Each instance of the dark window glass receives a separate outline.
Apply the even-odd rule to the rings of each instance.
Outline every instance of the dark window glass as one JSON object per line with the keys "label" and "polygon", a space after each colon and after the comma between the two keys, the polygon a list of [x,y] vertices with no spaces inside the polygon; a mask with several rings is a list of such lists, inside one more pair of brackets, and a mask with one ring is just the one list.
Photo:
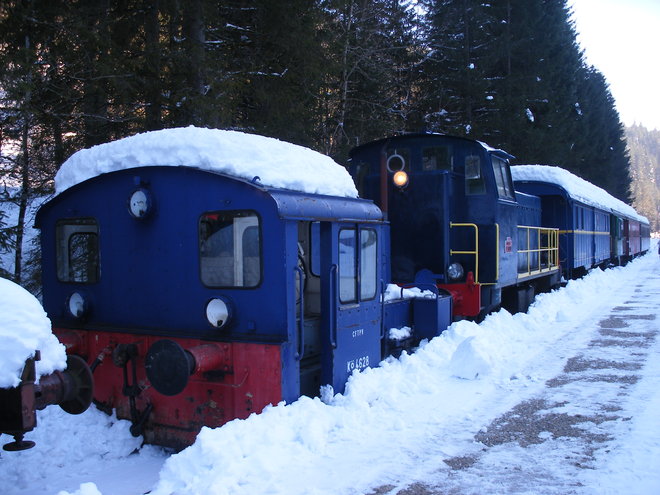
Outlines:
{"label": "dark window glass", "polygon": [[356,251],[357,244],[356,231],[353,229],[342,229],[339,233],[339,298],[342,303],[355,302],[357,298],[356,258],[357,250]]}
{"label": "dark window glass", "polygon": [[439,170],[447,170],[451,171],[453,168],[453,159],[451,147],[447,146],[437,146],[435,147],[428,147],[423,149],[422,160],[422,168],[424,171]]}
{"label": "dark window glass", "polygon": [[200,265],[202,282],[209,287],[255,287],[260,283],[262,262],[261,257],[260,232],[259,217],[253,212],[243,211],[215,212],[206,213],[200,218],[199,232]]}
{"label": "dark window glass", "polygon": [[58,222],[56,226],[56,246],[57,269],[58,279],[63,282],[94,283],[98,281],[100,269],[99,263],[98,225],[96,219],[73,219]]}
{"label": "dark window glass", "polygon": [[514,199],[513,187],[508,163],[500,158],[493,156],[492,161],[493,170],[497,187],[499,197],[506,199]]}
{"label": "dark window glass", "polygon": [[483,176],[481,169],[481,160],[479,155],[470,155],[465,157],[465,172],[466,194],[470,195],[477,194],[485,194],[485,186]]}
{"label": "dark window glass", "polygon": [[364,229],[360,231],[360,299],[363,300],[373,299],[376,295],[377,285],[377,235],[375,230],[371,229]]}

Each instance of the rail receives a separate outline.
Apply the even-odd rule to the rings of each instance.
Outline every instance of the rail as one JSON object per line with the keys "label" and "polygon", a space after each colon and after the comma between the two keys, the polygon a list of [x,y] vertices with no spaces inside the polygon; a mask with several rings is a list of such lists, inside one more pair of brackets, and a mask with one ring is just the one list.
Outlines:
{"label": "rail", "polygon": [[475,284],[488,285],[495,285],[499,277],[499,224],[495,222],[495,266],[496,280],[493,282],[480,282],[479,277],[479,227],[473,223],[458,223],[450,222],[450,228],[461,227],[471,228],[474,229],[474,240],[475,250],[454,250],[450,249],[450,255],[458,254],[469,255],[473,255],[475,260],[474,280]]}
{"label": "rail", "polygon": [[[518,226],[519,237],[518,262],[518,279],[558,270],[559,268],[559,229],[530,226]],[[526,240],[525,249],[520,249],[520,239]]]}

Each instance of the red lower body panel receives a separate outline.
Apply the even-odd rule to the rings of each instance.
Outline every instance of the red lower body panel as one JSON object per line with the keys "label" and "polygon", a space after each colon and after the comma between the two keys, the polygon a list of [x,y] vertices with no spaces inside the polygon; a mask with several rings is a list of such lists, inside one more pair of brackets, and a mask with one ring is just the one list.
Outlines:
{"label": "red lower body panel", "polygon": [[[94,369],[94,398],[98,407],[109,412],[114,409],[118,418],[132,420],[136,434],[142,434],[148,443],[181,449],[193,443],[202,426],[216,427],[237,418],[245,418],[271,404],[276,404],[282,400],[280,345],[246,343],[210,342],[193,339],[171,339],[185,350],[204,346],[204,361],[212,364],[212,370],[200,365],[194,368],[182,392],[171,396],[163,395],[154,388],[147,377],[145,366],[145,358],[150,347],[163,337],[130,334],[54,329],[54,332],[67,347],[67,353],[81,355]],[[119,351],[127,346],[132,349],[129,359]]]}
{"label": "red lower body panel", "polygon": [[454,316],[474,317],[478,316],[481,310],[481,284],[475,284],[470,272],[465,283],[437,284],[438,287],[448,291],[452,295],[453,301],[453,312]]}

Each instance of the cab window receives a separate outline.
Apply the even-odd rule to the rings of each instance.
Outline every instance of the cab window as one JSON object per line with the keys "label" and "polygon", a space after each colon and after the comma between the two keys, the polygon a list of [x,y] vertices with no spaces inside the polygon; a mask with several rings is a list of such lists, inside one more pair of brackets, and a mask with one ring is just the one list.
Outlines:
{"label": "cab window", "polygon": [[479,155],[470,155],[465,157],[465,180],[466,194],[471,195],[482,194],[486,193],[484,180],[481,168],[481,159]]}
{"label": "cab window", "polygon": [[376,296],[377,286],[377,235],[375,230],[371,229],[362,229],[360,232],[360,296],[361,300],[367,300],[372,299]]}
{"label": "cab window", "polygon": [[339,275],[339,298],[342,303],[357,302],[357,296],[356,249],[357,242],[355,229],[342,229],[339,233],[339,265],[338,269]]}
{"label": "cab window", "polygon": [[451,171],[453,168],[453,157],[451,147],[447,146],[436,146],[430,147],[423,148],[422,155],[422,171],[443,170]]}
{"label": "cab window", "polygon": [[199,244],[201,279],[206,286],[213,287],[253,288],[260,284],[262,267],[260,223],[256,212],[246,211],[221,212],[209,212],[202,215],[199,222]]}
{"label": "cab window", "polygon": [[69,219],[56,222],[56,257],[58,279],[63,282],[85,283],[89,284],[98,282],[99,276],[99,257],[98,224],[95,219],[84,218],[80,219]]}
{"label": "cab window", "polygon": [[492,165],[496,184],[499,198],[505,199],[514,200],[514,195],[512,181],[509,167],[507,162],[504,160],[495,156],[492,156]]}
{"label": "cab window", "polygon": [[375,230],[366,228],[358,230],[352,229],[340,229],[339,234],[339,298],[342,303],[358,302],[358,293],[360,300],[368,300],[376,297],[377,289],[377,234]]}

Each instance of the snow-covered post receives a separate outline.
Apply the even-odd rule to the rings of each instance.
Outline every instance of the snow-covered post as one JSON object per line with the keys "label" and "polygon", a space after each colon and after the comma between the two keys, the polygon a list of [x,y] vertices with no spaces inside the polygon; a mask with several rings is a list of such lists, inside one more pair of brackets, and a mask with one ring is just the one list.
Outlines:
{"label": "snow-covered post", "polygon": [[90,369],[82,358],[75,356],[66,357],[65,348],[51,332],[51,323],[38,300],[23,288],[8,280],[0,278],[0,314],[4,315],[0,328],[0,340],[3,350],[0,360],[0,432],[13,436],[15,441],[3,446],[5,450],[23,450],[34,446],[34,442],[23,440],[24,434],[36,427],[36,411],[57,403],[68,413],[77,414],[84,412],[91,404],[93,392],[93,379]]}

